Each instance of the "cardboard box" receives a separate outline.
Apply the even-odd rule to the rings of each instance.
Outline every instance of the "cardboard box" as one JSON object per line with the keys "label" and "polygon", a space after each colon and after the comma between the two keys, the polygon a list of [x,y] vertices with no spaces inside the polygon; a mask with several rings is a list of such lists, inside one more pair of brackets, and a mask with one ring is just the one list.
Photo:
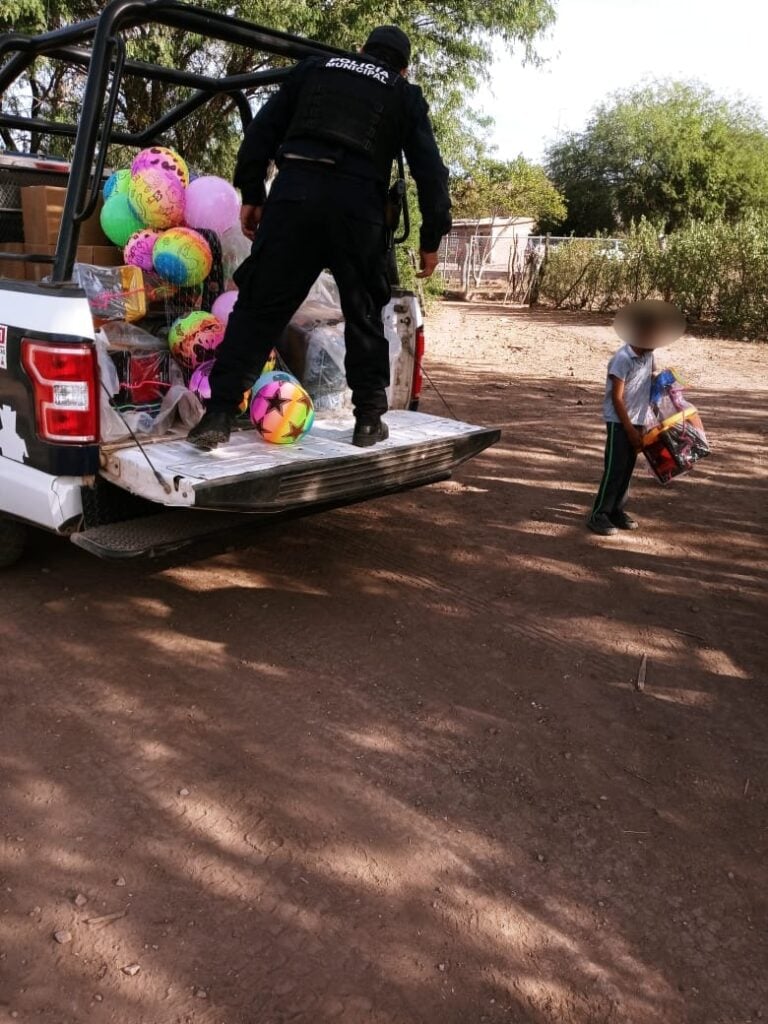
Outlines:
{"label": "cardboard box", "polygon": [[[76,261],[99,266],[120,266],[124,263],[122,250],[115,246],[107,245],[105,246],[79,246],[76,251]],[[52,264],[46,263],[24,263],[26,280],[33,281],[40,281],[51,273]],[[29,254],[53,255],[55,251],[55,245],[37,245],[25,243],[23,247],[24,251]]]}
{"label": "cardboard box", "polygon": [[122,249],[118,247],[108,244],[100,245],[79,246],[76,252],[76,262],[85,263],[97,266],[121,266],[125,263]]}
{"label": "cardboard box", "polygon": [[[22,213],[25,243],[37,246],[55,245],[57,241],[66,192],[66,188],[44,185],[39,186],[26,186],[21,188]],[[103,201],[100,195],[94,214],[80,225],[79,243],[84,246],[109,246],[109,241],[101,229],[99,216]]]}
{"label": "cardboard box", "polygon": [[17,280],[22,280],[26,279],[26,265],[20,261],[3,259],[3,253],[24,253],[24,244],[15,242],[0,244],[0,276],[8,279]]}

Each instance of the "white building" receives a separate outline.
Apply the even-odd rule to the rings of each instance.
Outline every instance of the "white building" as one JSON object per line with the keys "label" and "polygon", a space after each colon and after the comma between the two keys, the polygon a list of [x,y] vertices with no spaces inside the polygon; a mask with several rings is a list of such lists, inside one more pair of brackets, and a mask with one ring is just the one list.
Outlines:
{"label": "white building", "polygon": [[446,280],[447,288],[468,294],[474,291],[505,292],[514,275],[524,271],[527,242],[537,223],[530,217],[500,218],[455,219],[451,233],[443,240],[441,248],[441,270]]}

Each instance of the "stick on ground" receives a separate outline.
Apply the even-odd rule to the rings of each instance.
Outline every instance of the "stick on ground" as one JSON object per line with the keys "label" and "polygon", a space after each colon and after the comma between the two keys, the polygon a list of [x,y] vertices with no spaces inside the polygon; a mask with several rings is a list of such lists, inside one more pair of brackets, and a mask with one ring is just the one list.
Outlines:
{"label": "stick on ground", "polygon": [[642,692],[645,688],[647,669],[647,665],[648,661],[647,654],[643,654],[635,683],[635,689]]}

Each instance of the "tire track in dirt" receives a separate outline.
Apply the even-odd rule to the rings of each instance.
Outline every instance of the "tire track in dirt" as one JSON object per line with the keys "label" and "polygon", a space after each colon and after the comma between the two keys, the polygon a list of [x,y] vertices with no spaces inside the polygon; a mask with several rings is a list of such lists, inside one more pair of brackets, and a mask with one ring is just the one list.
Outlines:
{"label": "tire track in dirt", "polygon": [[328,550],[342,551],[344,557],[354,554],[359,567],[383,577],[389,576],[394,584],[400,581],[407,588],[415,588],[433,597],[435,601],[460,604],[479,616],[493,615],[495,626],[506,635],[553,652],[573,662],[577,657],[606,674],[611,680],[616,678],[616,656],[595,651],[586,637],[583,643],[563,638],[558,630],[544,624],[530,621],[512,620],[501,602],[480,596],[478,591],[446,579],[427,576],[416,571],[408,562],[409,554],[406,550],[387,547],[383,542],[364,534],[355,534],[342,523],[332,524],[319,523],[313,525],[317,531],[326,535]]}

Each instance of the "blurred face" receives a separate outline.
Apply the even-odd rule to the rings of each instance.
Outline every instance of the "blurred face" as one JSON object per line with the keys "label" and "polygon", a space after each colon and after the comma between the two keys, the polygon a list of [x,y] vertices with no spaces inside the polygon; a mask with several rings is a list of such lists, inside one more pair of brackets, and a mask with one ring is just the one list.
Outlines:
{"label": "blurred face", "polygon": [[668,342],[668,331],[662,323],[656,322],[644,322],[640,321],[635,326],[632,347],[640,353],[645,353],[662,346]]}

